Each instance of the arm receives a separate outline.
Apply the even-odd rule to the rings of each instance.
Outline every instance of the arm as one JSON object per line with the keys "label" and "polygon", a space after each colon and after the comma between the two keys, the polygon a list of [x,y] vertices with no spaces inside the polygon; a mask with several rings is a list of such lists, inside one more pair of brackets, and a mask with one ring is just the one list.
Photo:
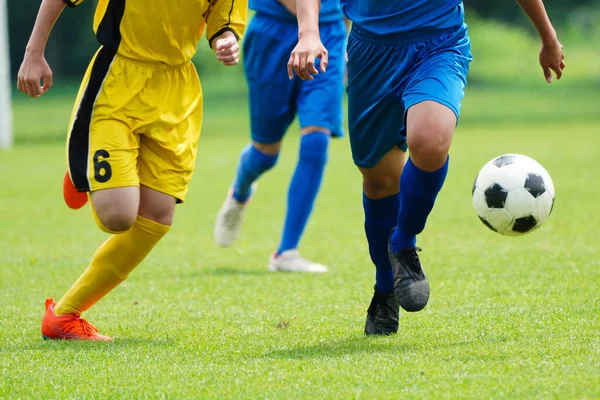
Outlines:
{"label": "arm", "polygon": [[[45,59],[45,47],[50,33],[56,21],[62,12],[65,6],[64,0],[42,0],[42,2],[28,43],[26,49],[23,61],[18,74],[18,89],[32,97],[39,97],[52,87],[52,72]],[[75,5],[81,1],[77,0],[70,4]],[[44,82],[43,87],[39,85],[42,78]]]}
{"label": "arm", "polygon": [[319,37],[319,15],[321,3],[320,0],[296,0],[296,13],[298,21],[299,39],[301,39],[305,36]]}
{"label": "arm", "polygon": [[552,70],[556,73],[557,79],[561,79],[562,71],[565,67],[564,59],[564,55],[562,51],[562,46],[558,40],[556,32],[549,19],[542,0],[515,0],[528,17],[536,29],[540,37],[542,44],[539,57],[539,61],[544,73],[544,75],[548,83],[552,83]]}
{"label": "arm", "polygon": [[296,6],[298,25],[298,42],[292,53],[288,63],[288,76],[292,80],[294,70],[301,79],[313,80],[313,74],[319,74],[314,64],[316,59],[320,57],[320,71],[325,73],[328,62],[328,53],[321,42],[319,32],[319,22],[320,0],[296,0]]}
{"label": "arm", "polygon": [[209,46],[214,50],[217,55],[217,59],[227,66],[231,66],[236,65],[239,61],[239,46],[238,41],[243,36],[246,25],[248,4],[248,0],[210,0],[208,8],[204,15],[206,23],[206,36],[209,42]]}

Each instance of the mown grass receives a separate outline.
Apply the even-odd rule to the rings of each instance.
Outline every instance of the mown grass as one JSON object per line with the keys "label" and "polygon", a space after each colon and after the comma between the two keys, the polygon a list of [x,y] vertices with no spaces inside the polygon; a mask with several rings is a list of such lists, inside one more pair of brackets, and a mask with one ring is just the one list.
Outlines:
{"label": "mown grass", "polygon": [[[115,341],[111,343],[42,342],[38,329],[46,296],[60,297],[82,270],[105,235],[96,228],[88,210],[70,211],[61,202],[61,179],[65,167],[63,139],[72,101],[71,88],[32,102],[17,97],[15,106],[16,148],[0,154],[0,376],[0,398],[302,398],[515,398],[600,399],[599,287],[598,232],[598,135],[600,126],[595,89],[554,85],[530,90],[469,88],[463,107],[463,116],[454,141],[450,174],[419,245],[432,288],[431,304],[421,313],[401,315],[399,334],[385,338],[367,338],[362,335],[365,313],[371,297],[374,274],[363,233],[360,176],[352,165],[347,138],[333,142],[325,182],[301,248],[305,255],[329,266],[331,272],[321,276],[267,273],[265,263],[279,241],[287,183],[295,165],[298,135],[291,131],[278,167],[263,178],[249,210],[240,240],[233,249],[219,249],[212,241],[212,223],[235,171],[238,154],[247,141],[247,115],[243,89],[231,84],[235,97],[221,94],[214,84],[206,84],[206,117],[195,174],[186,204],[178,206],[174,229],[129,279],[90,311],[86,316]],[[470,203],[470,187],[479,168],[492,157],[507,152],[525,153],[541,162],[553,177],[557,193],[553,215],[540,230],[521,238],[505,238],[492,233],[479,222]]]}

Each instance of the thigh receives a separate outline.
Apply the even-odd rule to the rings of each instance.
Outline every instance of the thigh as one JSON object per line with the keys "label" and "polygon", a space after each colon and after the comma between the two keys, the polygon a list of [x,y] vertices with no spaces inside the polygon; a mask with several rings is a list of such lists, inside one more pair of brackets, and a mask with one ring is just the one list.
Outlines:
{"label": "thigh", "polygon": [[152,98],[160,99],[158,105],[160,112],[160,118],[150,125],[144,126],[140,132],[140,144],[138,162],[140,184],[146,187],[173,197],[179,202],[183,202],[188,191],[188,186],[193,174],[197,152],[197,148],[201,130],[203,107],[203,99],[199,80],[195,67],[190,63],[184,67],[157,72],[153,80],[152,85],[156,92],[151,94]]}
{"label": "thigh", "polygon": [[406,150],[406,141],[403,134],[404,122],[403,117],[404,111],[402,102],[396,93],[407,68],[401,53],[397,47],[386,44],[376,43],[363,36],[357,27],[353,27],[348,42],[348,120],[350,141],[354,161],[356,165],[362,168],[372,168],[392,149],[397,145]]}
{"label": "thigh", "polygon": [[323,43],[328,50],[329,56],[329,61],[327,72],[316,75],[312,81],[303,81],[297,100],[297,112],[301,128],[312,126],[325,128],[331,132],[333,137],[340,137],[344,135],[343,124],[343,112],[342,107],[344,86],[343,82],[346,66],[345,56],[346,40],[347,35],[344,21],[339,21],[320,25],[320,32]]}
{"label": "thigh", "polygon": [[420,47],[419,61],[411,73],[408,81],[401,95],[406,111],[416,104],[426,101],[433,101],[446,107],[452,111],[456,117],[455,124],[458,120],[461,103],[464,96],[464,89],[466,85],[466,79],[471,59],[470,44],[466,26],[454,31],[447,32],[422,43]]}
{"label": "thigh", "polygon": [[139,144],[139,137],[133,133],[129,116],[125,115],[123,105],[136,96],[143,88],[145,81],[144,76],[137,75],[129,81],[126,67],[116,60],[114,53],[101,49],[93,59],[86,75],[76,103],[69,132],[67,148],[68,154],[68,168],[73,182],[79,191],[94,191],[104,189],[138,185],[136,162]]}
{"label": "thigh", "polygon": [[296,112],[296,104],[295,100],[299,87],[299,79],[289,80],[286,71],[287,61],[297,39],[297,28],[295,22],[281,21],[257,13],[250,23],[243,45],[244,66],[249,92],[249,102],[252,139],[256,142],[266,144],[279,142],[294,119]]}

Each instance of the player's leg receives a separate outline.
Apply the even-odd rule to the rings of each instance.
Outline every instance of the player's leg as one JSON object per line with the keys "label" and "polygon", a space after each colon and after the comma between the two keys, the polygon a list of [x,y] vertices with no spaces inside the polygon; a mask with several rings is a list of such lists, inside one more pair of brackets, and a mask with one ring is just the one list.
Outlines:
{"label": "player's leg", "polygon": [[286,212],[281,240],[277,251],[271,255],[268,267],[269,271],[302,272],[318,273],[327,272],[328,268],[323,265],[310,261],[301,256],[298,250],[298,246],[313,208],[316,197],[320,188],[327,159],[327,151],[331,133],[329,129],[319,126],[308,126],[301,130],[299,155],[297,164],[288,189]]}
{"label": "player's leg", "polygon": [[[155,87],[163,87],[173,98],[165,100],[165,104],[180,104],[169,110],[174,120],[181,119],[169,128],[162,120],[155,126],[146,127],[154,136],[127,135],[125,131],[117,135],[92,136],[92,148],[102,147],[103,140],[117,143],[117,147],[106,151],[111,156],[95,162],[93,178],[88,174],[92,187],[98,186],[119,185],[128,181],[137,183],[139,169],[140,187],[131,186],[103,189],[92,192],[91,199],[94,215],[99,226],[104,230],[113,234],[95,253],[88,268],[59,302],[46,313],[51,315],[42,330],[45,337],[62,337],[53,332],[53,323],[63,321],[62,326],[68,321],[74,326],[68,334],[75,333],[78,337],[66,337],[63,333],[62,338],[95,338],[103,341],[93,326],[78,317],[127,278],[130,273],[143,261],[155,246],[169,231],[172,223],[176,199],[183,202],[193,170],[202,116],[202,102],[198,80],[194,67],[190,65],[179,70],[169,71],[173,76],[165,80],[173,84],[169,89],[159,77]],[[129,149],[134,145],[139,148],[139,156],[129,160]],[[102,123],[92,123],[93,130],[101,131]],[[78,170],[73,162],[71,168],[72,173]],[[142,99],[141,103],[147,103],[149,99]],[[87,331],[90,337],[84,336]],[[130,142],[122,142],[128,138]]]}
{"label": "player's leg", "polygon": [[361,171],[363,178],[363,189],[364,227],[371,259],[376,268],[374,294],[368,309],[364,332],[369,335],[385,335],[397,332],[398,328],[399,308],[394,295],[394,275],[388,255],[388,242],[391,231],[396,223],[399,206],[399,182],[404,163],[405,139],[401,132],[403,124],[402,117],[402,105],[396,94],[397,86],[403,74],[411,67],[410,62],[406,63],[404,59],[408,56],[395,46],[395,42],[388,42],[381,38],[375,38],[370,34],[354,26],[349,38],[348,47],[348,117],[351,149],[354,161]]}
{"label": "player's leg", "polygon": [[281,147],[281,141],[270,143],[261,143],[253,141],[241,151],[236,174],[232,186],[232,198],[237,202],[244,205],[249,199],[252,193],[252,186],[263,174],[275,166]]}
{"label": "player's leg", "polygon": [[298,81],[290,81],[285,73],[285,67],[289,53],[294,44],[291,39],[297,36],[294,32],[295,24],[285,21],[280,21],[257,13],[249,25],[243,43],[244,65],[249,91],[249,103],[252,141],[242,150],[232,186],[217,214],[215,222],[214,236],[216,243],[222,246],[230,246],[239,235],[244,213],[256,182],[263,174],[275,166],[278,158],[282,139],[295,114],[295,105],[292,100],[294,91],[298,85]]}
{"label": "player's leg", "polygon": [[112,233],[111,237],[96,251],[88,267],[78,279],[56,304],[50,298],[46,302],[46,312],[42,325],[42,334],[45,339],[109,340],[108,337],[98,334],[96,328],[80,317],[81,313],[88,309],[124,280],[129,272],[137,263],[130,268],[128,254],[122,251],[123,239],[130,236],[134,229],[130,229],[133,225],[139,204],[139,190],[136,186],[100,190],[91,194],[92,212],[98,225],[103,231]]}
{"label": "player's leg", "polygon": [[[56,315],[73,314],[80,314],[88,309],[126,279],[131,272],[142,262],[161,238],[167,233],[170,228],[175,201],[172,197],[142,186],[141,188],[129,188],[107,189],[92,193],[91,200],[100,225],[113,231],[111,237],[96,251],[87,269],[64,296],[57,303],[54,309]],[[114,204],[122,205],[125,211],[114,211]],[[131,202],[125,202],[123,198],[130,198]],[[136,207],[131,207],[134,202]]]}
{"label": "player's leg", "polygon": [[388,243],[390,234],[395,224],[399,208],[399,183],[405,160],[405,151],[398,146],[394,146],[376,165],[370,168],[359,168],[363,177],[363,190],[364,228],[368,242],[370,257],[376,268],[374,295],[369,307],[365,330],[366,334],[388,334],[397,332],[399,312],[394,292],[394,275],[388,253]]}
{"label": "player's leg", "polygon": [[269,264],[269,271],[314,272],[327,272],[327,267],[310,261],[299,255],[298,248],[314,206],[315,201],[321,185],[327,161],[330,136],[338,137],[343,135],[342,115],[343,81],[345,70],[345,47],[347,34],[345,25],[341,19],[340,21],[320,25],[321,38],[329,51],[329,62],[327,73],[317,75],[313,81],[304,81],[296,98],[298,114],[301,129],[300,142],[297,165],[289,185],[285,218],[281,241],[276,253],[272,255]]}
{"label": "player's leg", "polygon": [[463,95],[470,58],[469,40],[465,28],[454,32],[449,32],[421,43],[422,61],[419,68],[413,71],[402,95],[407,110],[406,117],[406,130],[410,156],[402,175],[400,186],[400,209],[396,226],[390,238],[390,259],[394,268],[397,272],[395,288],[398,302],[406,311],[418,311],[426,306],[429,296],[429,284],[425,276],[417,254],[416,236],[423,231],[428,216],[433,208],[436,198],[444,183],[448,169],[448,152],[458,117],[458,112]]}
{"label": "player's leg", "polygon": [[410,156],[401,179],[401,185],[406,188],[401,193],[401,210],[399,214],[398,226],[392,235],[391,246],[392,251],[400,251],[404,249],[414,248],[416,244],[416,235],[424,229],[426,220],[433,207],[437,195],[443,186],[448,170],[448,154],[456,122],[456,116],[452,110],[445,106],[433,101],[423,101],[409,108],[407,115],[407,140],[410,151]]}
{"label": "player's leg", "polygon": [[245,211],[250,198],[256,187],[255,182],[266,172],[275,166],[278,158],[281,144],[280,141],[268,144],[260,143],[253,141],[242,150],[238,163],[236,174],[231,188],[218,212],[215,220],[214,235],[215,242],[221,246],[228,246],[232,245],[239,235]]}
{"label": "player's leg", "polygon": [[[140,191],[138,187],[137,162],[139,139],[128,124],[129,118],[114,104],[119,104],[114,91],[109,96],[103,85],[110,88],[128,88],[132,93],[119,93],[131,99],[131,105],[135,107],[136,94],[146,85],[141,71],[130,71],[123,60],[114,59],[114,55],[101,51],[94,62],[90,79],[78,108],[78,113],[70,133],[68,144],[69,171],[77,190],[90,193],[92,213],[99,227],[112,235],[95,253],[88,267],[77,281],[55,305],[51,299],[47,300],[47,309],[42,326],[43,337],[55,339],[72,339],[105,340],[109,338],[98,334],[96,329],[86,321],[80,318],[80,314],[98,301],[125,279],[128,275],[146,256],[159,238],[163,236],[168,228],[159,228],[136,217],[140,206]],[[145,120],[146,115],[138,115],[139,120]],[[127,82],[122,79],[134,79]]]}

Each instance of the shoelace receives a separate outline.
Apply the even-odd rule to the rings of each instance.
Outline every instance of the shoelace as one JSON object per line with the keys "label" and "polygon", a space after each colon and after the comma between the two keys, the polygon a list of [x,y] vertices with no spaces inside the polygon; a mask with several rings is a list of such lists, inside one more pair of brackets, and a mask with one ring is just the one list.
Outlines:
{"label": "shoelace", "polygon": [[420,263],[417,253],[418,252],[422,251],[422,249],[418,247],[414,247],[416,248],[406,249],[402,251],[405,254],[409,260],[411,264],[415,265],[419,265]]}
{"label": "shoelace", "polygon": [[95,326],[79,316],[75,316],[74,325],[68,330],[72,333],[78,336],[92,336],[97,334],[98,330]]}

